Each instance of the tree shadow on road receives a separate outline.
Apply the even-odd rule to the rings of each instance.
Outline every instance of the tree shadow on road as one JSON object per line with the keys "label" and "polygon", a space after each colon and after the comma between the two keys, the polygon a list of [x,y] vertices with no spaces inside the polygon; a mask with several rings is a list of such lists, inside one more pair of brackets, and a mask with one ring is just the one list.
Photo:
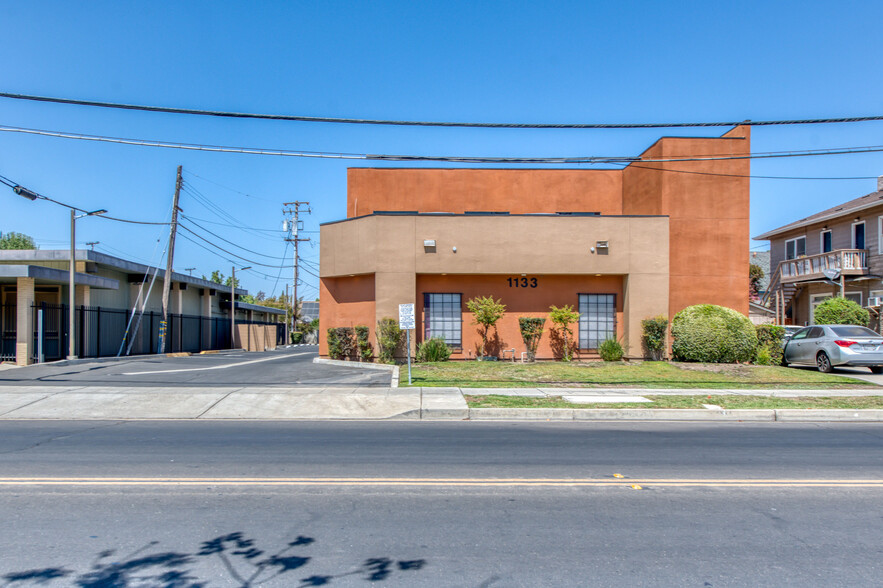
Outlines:
{"label": "tree shadow on road", "polygon": [[[255,587],[292,573],[308,566],[315,559],[304,553],[307,547],[316,542],[312,537],[299,536],[274,553],[259,548],[254,540],[238,531],[203,542],[198,550],[191,552],[158,551],[158,541],[152,541],[130,554],[119,557],[116,550],[106,550],[98,553],[87,571],[56,567],[9,572],[0,576],[4,587],[34,586],[54,584],[58,580],[65,585],[83,588],[127,588],[146,586],[161,586],[165,588],[202,588],[208,586],[208,582],[200,579],[197,568],[200,564],[212,566],[214,572],[222,568],[241,588]],[[285,585],[300,588],[330,585],[335,580],[350,576],[360,576],[367,581],[376,582],[385,580],[395,573],[420,570],[426,565],[426,560],[396,560],[384,557],[369,558],[349,569],[332,574],[314,574],[296,578],[286,578]]]}

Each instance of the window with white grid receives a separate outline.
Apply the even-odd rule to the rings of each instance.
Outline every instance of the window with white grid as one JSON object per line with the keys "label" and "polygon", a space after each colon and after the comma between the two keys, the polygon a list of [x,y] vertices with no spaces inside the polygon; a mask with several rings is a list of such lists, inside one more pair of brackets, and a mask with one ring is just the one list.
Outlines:
{"label": "window with white grid", "polygon": [[597,349],[604,340],[615,337],[616,329],[616,324],[615,294],[579,294],[579,349]]}
{"label": "window with white grid", "polygon": [[461,294],[447,293],[424,293],[424,341],[434,337],[442,337],[450,347],[461,347],[462,314],[461,307]]}

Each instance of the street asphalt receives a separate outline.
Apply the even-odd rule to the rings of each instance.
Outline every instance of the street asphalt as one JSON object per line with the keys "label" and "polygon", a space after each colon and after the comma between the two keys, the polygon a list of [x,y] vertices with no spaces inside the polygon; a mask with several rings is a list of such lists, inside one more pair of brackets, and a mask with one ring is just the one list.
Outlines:
{"label": "street asphalt", "polygon": [[384,586],[866,586],[879,585],[883,478],[883,426],[875,424],[821,424],[487,423],[1,422],[0,427],[0,580],[11,586],[363,586],[369,583]]}
{"label": "street asphalt", "polygon": [[37,365],[0,371],[0,385],[33,386],[77,386],[172,387],[211,387],[216,388],[254,386],[264,387],[317,386],[390,386],[390,376],[388,372],[350,367],[313,365],[312,361],[317,355],[317,345],[286,348],[263,352],[230,352],[182,357],[155,356],[118,360],[80,360],[71,364],[65,362]]}

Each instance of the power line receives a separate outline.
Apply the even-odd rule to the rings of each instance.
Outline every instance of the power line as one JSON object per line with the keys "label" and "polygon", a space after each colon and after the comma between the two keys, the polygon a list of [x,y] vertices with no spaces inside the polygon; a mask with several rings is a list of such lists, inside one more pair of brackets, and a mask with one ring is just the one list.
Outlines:
{"label": "power line", "polygon": [[[184,233],[180,233],[179,236],[198,246],[211,254],[232,264],[240,263],[239,262],[228,257],[226,257],[194,240],[189,237]],[[271,275],[252,269],[246,271],[252,272],[262,277],[269,279],[275,279],[275,277]],[[217,247],[217,246],[207,241],[211,246]],[[283,268],[288,266],[279,266]]]}
{"label": "power line", "polygon": [[230,191],[247,197],[265,201],[270,202],[274,202],[276,201],[246,193],[224,185],[204,177],[198,175],[198,174],[188,171],[187,174],[195,177],[206,182]]}
{"label": "power line", "polygon": [[286,260],[286,258],[266,254],[249,249],[225,238],[205,228],[191,218],[183,214],[181,216],[191,222],[198,227],[217,238],[229,244],[253,254],[272,259]]}
{"label": "power line", "polygon": [[650,163],[739,160],[870,153],[883,152],[883,146],[879,145],[811,150],[796,150],[738,155],[710,155],[647,159],[631,156],[528,157],[453,156],[378,154],[354,154],[338,152],[319,152],[195,144],[122,138],[51,131],[18,127],[0,126],[1,132],[14,132],[79,140],[84,140],[141,146],[228,153],[333,159],[400,162],[435,162],[481,164],[542,164],[559,165],[602,164],[625,165],[635,162]]}
{"label": "power line", "polygon": [[[162,225],[167,226],[171,223],[165,222],[159,222],[137,221],[129,219],[124,219],[103,214],[99,215],[95,214],[96,217],[119,222],[143,225]],[[88,210],[59,201],[28,189],[27,192],[31,194],[37,199],[45,200],[75,211],[84,212],[89,212]],[[13,188],[21,187],[21,185],[4,176],[0,176],[4,184]]]}
{"label": "power line", "polygon": [[191,229],[187,226],[179,222],[179,227],[185,230],[215,248],[241,260],[257,265],[274,269],[278,269],[282,266],[267,264],[250,259],[229,251],[211,241],[210,241]]}
{"label": "power line", "polygon": [[862,122],[883,120],[883,115],[852,117],[755,121],[695,122],[655,123],[496,123],[424,121],[375,119],[250,113],[126,104],[0,92],[0,97],[23,100],[82,106],[176,114],[182,114],[230,118],[259,119],[302,122],[377,125],[438,127],[533,129],[624,129],[657,128],[746,126],[762,126]]}

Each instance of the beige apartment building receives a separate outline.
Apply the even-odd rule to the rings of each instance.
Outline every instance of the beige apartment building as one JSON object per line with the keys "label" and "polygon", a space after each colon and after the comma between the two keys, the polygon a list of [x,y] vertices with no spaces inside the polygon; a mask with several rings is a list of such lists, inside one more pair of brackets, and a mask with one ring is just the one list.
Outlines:
{"label": "beige apartment building", "polygon": [[872,327],[880,328],[879,313],[883,296],[883,175],[877,180],[877,190],[762,234],[753,239],[770,241],[770,284],[763,300],[764,304],[776,312],[776,320],[781,324],[805,325],[814,324],[814,309],[826,298],[841,295],[871,309]]}

